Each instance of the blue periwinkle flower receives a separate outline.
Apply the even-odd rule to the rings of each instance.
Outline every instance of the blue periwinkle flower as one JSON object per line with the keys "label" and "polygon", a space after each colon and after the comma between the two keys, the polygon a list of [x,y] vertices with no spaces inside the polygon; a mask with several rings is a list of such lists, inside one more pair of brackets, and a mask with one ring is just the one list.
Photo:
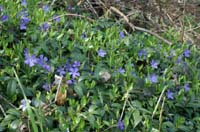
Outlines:
{"label": "blue periwinkle flower", "polygon": [[177,61],[178,64],[181,63],[182,57],[182,55],[179,55],[176,61]]}
{"label": "blue periwinkle flower", "polygon": [[7,21],[9,17],[7,16],[9,15],[2,15],[1,18],[2,23],[3,22]]}
{"label": "blue periwinkle flower", "polygon": [[75,68],[80,66],[80,62],[78,61],[74,61],[72,65],[74,68],[75,66]]}
{"label": "blue periwinkle flower", "polygon": [[38,59],[38,63],[37,64],[39,65],[43,68],[49,72],[51,71],[51,67],[47,64],[48,58],[43,55],[40,55]]}
{"label": "blue periwinkle flower", "polygon": [[20,30],[25,30],[26,29],[26,25],[29,23],[30,19],[26,17],[28,16],[25,15],[21,18],[20,23]]}
{"label": "blue periwinkle flower", "polygon": [[41,28],[43,31],[47,31],[49,29],[50,25],[46,22],[42,24]]}
{"label": "blue periwinkle flower", "polygon": [[173,93],[174,95],[174,93],[169,90],[168,89],[166,95],[168,99],[174,99]]}
{"label": "blue periwinkle flower", "polygon": [[189,84],[187,82],[184,86],[184,89],[187,93],[190,89]]}
{"label": "blue periwinkle flower", "polygon": [[186,49],[185,49],[183,54],[185,57],[189,57],[190,55],[190,50]]}
{"label": "blue periwinkle flower", "polygon": [[154,60],[153,59],[150,63],[152,68],[153,68],[157,69],[158,67],[159,62]]}
{"label": "blue periwinkle flower", "polygon": [[107,54],[104,50],[100,49],[97,51],[98,55],[98,56],[103,57],[105,57],[106,53]]}
{"label": "blue periwinkle flower", "polygon": [[25,49],[24,52],[25,58],[25,62],[24,60],[25,64],[26,64],[30,66],[31,67],[32,67],[38,63],[38,59],[34,54],[30,56],[27,49]]}
{"label": "blue periwinkle flower", "polygon": [[47,91],[50,91],[50,87],[51,89],[50,84],[44,83],[46,84],[43,84],[42,88]]}
{"label": "blue periwinkle flower", "polygon": [[71,75],[73,79],[77,77],[78,76],[80,76],[80,73],[78,72],[78,68],[70,68],[69,71],[70,76]]}
{"label": "blue periwinkle flower", "polygon": [[119,120],[117,124],[117,128],[121,130],[124,130],[125,128],[124,122],[121,120]]}
{"label": "blue periwinkle flower", "polygon": [[151,83],[157,83],[158,82],[157,75],[155,74],[151,74],[153,75],[149,76],[149,81],[150,79]]}
{"label": "blue periwinkle flower", "polygon": [[143,49],[141,49],[138,53],[139,58],[145,57],[144,58],[145,60],[147,56],[147,52]]}
{"label": "blue periwinkle flower", "polygon": [[81,38],[84,39],[87,37],[85,31],[83,34],[82,32]]}
{"label": "blue periwinkle flower", "polygon": [[31,102],[31,101],[27,99],[27,102],[24,98],[22,101],[21,99],[21,103],[20,108],[23,110],[21,111],[25,111],[27,108],[27,103],[30,104]]}
{"label": "blue periwinkle flower", "polygon": [[125,71],[123,68],[119,68],[118,71],[118,72],[122,74],[126,72]]}
{"label": "blue periwinkle flower", "polygon": [[27,4],[26,0],[20,0],[22,6],[27,6]]}
{"label": "blue periwinkle flower", "polygon": [[45,5],[41,8],[46,12],[50,11],[49,10],[49,6],[47,5]]}
{"label": "blue periwinkle flower", "polygon": [[56,16],[53,17],[53,18],[56,23],[60,22],[60,17],[56,15]]}
{"label": "blue periwinkle flower", "polygon": [[58,70],[57,68],[57,72],[60,76],[64,76],[66,73],[65,68],[59,68]]}
{"label": "blue periwinkle flower", "polygon": [[122,31],[120,31],[119,35],[120,39],[123,39],[125,36],[124,32]]}

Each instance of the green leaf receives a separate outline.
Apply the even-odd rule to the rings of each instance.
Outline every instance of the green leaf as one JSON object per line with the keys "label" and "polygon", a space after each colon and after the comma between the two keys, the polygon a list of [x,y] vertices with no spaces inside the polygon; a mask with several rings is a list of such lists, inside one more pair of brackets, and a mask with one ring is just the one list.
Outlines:
{"label": "green leaf", "polygon": [[22,121],[18,119],[19,120],[14,120],[10,125],[11,128],[13,129],[17,129],[20,125],[22,122]]}
{"label": "green leaf", "polygon": [[75,85],[74,89],[77,94],[81,97],[83,96],[83,92],[81,83],[80,83],[76,85]]}
{"label": "green leaf", "polygon": [[87,120],[91,123],[89,124],[93,127],[95,127],[96,121],[95,122],[95,117],[92,115],[90,114],[86,117],[88,117]]}
{"label": "green leaf", "polygon": [[9,114],[13,115],[17,117],[20,117],[20,112],[15,109],[10,109],[6,112]]}
{"label": "green leaf", "polygon": [[87,103],[87,99],[84,95],[81,99],[81,104],[83,108]]}
{"label": "green leaf", "polygon": [[134,121],[134,129],[142,120],[142,116],[140,116],[140,112],[137,110],[133,113]]}
{"label": "green leaf", "polygon": [[16,85],[17,87],[16,82],[15,80],[11,80],[8,82],[7,89],[7,95],[9,95],[11,97],[16,94]]}

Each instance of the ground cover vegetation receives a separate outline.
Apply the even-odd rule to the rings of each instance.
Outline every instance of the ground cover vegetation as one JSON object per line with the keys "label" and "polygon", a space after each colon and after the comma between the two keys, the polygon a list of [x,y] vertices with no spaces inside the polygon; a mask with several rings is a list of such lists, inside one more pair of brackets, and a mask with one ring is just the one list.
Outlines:
{"label": "ground cover vegetation", "polygon": [[[195,11],[187,12],[187,5],[190,5],[186,1],[182,4],[184,7],[182,11],[177,11],[176,14],[183,13],[180,20],[170,19],[173,13],[168,13],[168,19],[157,14],[151,17],[145,17],[150,14],[152,10],[143,10],[145,5],[150,8],[157,2],[156,10],[165,13],[165,11],[172,8],[172,5],[164,6],[165,1],[159,1],[147,3],[141,3],[136,0],[134,4],[134,9],[130,9],[130,1],[75,1],[59,1],[19,0],[15,1],[9,0],[0,1],[0,131],[17,132],[89,132],[93,131],[98,132],[115,132],[119,131],[136,132],[177,132],[200,131],[200,100],[199,95],[200,81],[200,55],[198,41],[198,19],[193,19],[199,14],[191,14]],[[131,10],[135,12],[131,18]]]}

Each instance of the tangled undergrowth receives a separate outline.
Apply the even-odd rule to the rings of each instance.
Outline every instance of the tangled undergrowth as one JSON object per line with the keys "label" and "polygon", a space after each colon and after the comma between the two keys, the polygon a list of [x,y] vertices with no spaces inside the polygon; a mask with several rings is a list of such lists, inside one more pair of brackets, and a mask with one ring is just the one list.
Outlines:
{"label": "tangled undergrowth", "polygon": [[118,131],[153,132],[200,131],[200,108],[199,88],[200,86],[200,54],[199,50],[196,46],[186,42],[182,43],[177,39],[180,34],[173,29],[168,30],[161,36],[171,41],[173,45],[168,45],[156,36],[146,33],[138,31],[130,32],[121,24],[109,18],[105,17],[94,20],[87,16],[87,14],[78,14],[71,11],[81,10],[69,7],[65,10],[60,10],[55,6],[46,2],[21,0],[16,2],[12,1],[7,1],[1,2],[0,9],[0,90],[0,131],[41,132],[87,132],[91,131],[102,132]]}

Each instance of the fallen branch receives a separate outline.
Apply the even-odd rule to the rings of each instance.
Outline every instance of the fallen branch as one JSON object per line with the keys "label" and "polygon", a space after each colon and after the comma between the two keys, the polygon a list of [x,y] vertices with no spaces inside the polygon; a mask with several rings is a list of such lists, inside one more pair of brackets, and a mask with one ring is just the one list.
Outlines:
{"label": "fallen branch", "polygon": [[170,45],[172,45],[172,42],[168,41],[170,40],[167,40],[156,33],[144,28],[136,26],[129,22],[129,20],[127,16],[118,9],[112,6],[109,8],[114,12],[118,14],[122,17],[123,17],[124,21],[131,27],[134,32],[136,30],[146,32],[152,35],[153,35],[164,42]]}

